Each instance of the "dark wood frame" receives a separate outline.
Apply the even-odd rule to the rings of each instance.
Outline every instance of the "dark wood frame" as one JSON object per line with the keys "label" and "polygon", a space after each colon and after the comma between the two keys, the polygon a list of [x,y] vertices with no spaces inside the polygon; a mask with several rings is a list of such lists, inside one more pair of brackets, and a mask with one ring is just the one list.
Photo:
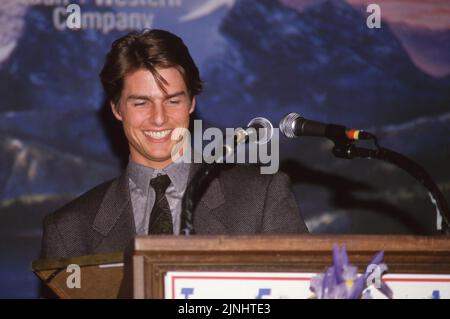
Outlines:
{"label": "dark wood frame", "polygon": [[252,272],[322,272],[332,264],[332,244],[345,245],[349,255],[350,262],[362,272],[378,250],[385,250],[385,261],[391,273],[450,274],[450,238],[442,236],[409,236],[339,235],[333,236],[301,235],[293,236],[266,235],[262,236],[158,236],[136,237],[132,256],[133,272],[133,298],[164,298],[164,276],[169,271],[205,271]]}

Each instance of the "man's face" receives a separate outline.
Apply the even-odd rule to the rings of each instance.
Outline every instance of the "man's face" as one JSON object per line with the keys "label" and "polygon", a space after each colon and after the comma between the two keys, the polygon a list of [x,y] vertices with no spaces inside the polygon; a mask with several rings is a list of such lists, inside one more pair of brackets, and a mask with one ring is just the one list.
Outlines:
{"label": "man's face", "polygon": [[172,162],[171,155],[172,149],[178,140],[171,140],[171,132],[177,128],[188,128],[190,115],[195,109],[195,98],[189,99],[186,85],[182,76],[178,70],[172,67],[163,69],[157,68],[158,73],[169,83],[165,86],[166,94],[160,89],[151,72],[145,69],[140,69],[124,77],[124,85],[119,105],[117,109],[111,104],[115,117],[123,123],[123,128],[129,144],[131,159],[139,164],[159,169],[164,168]]}

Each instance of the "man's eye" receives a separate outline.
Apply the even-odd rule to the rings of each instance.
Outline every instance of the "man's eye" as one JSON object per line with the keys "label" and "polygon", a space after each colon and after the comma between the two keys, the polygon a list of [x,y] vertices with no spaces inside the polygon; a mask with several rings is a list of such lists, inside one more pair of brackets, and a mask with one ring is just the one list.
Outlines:
{"label": "man's eye", "polygon": [[180,100],[176,99],[173,99],[169,100],[169,103],[172,104],[179,104],[180,102]]}
{"label": "man's eye", "polygon": [[135,106],[140,106],[145,105],[145,101],[136,101],[132,104]]}

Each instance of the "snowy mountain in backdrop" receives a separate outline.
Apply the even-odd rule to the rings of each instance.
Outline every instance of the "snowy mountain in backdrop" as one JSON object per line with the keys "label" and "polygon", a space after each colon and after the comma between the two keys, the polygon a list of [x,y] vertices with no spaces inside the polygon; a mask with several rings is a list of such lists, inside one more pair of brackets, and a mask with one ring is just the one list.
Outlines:
{"label": "snowy mountain in backdrop", "polygon": [[[52,20],[53,6],[30,6],[25,13],[23,31],[17,41],[15,51],[0,67],[0,82],[9,84],[0,88],[1,99],[0,104],[0,133],[27,144],[32,143],[43,145],[64,154],[73,154],[108,165],[114,166],[117,162],[106,137],[105,130],[98,113],[103,104],[103,94],[98,77],[98,73],[103,63],[104,56],[113,40],[120,34],[118,32],[100,36],[96,30],[71,31],[61,32],[55,29]],[[83,8],[87,10],[94,8],[93,4],[86,4]],[[95,11],[108,10],[96,6]]]}
{"label": "snowy mountain in backdrop", "polygon": [[117,175],[117,167],[98,162],[72,154],[62,152],[46,145],[0,134],[0,166],[2,169],[0,172],[0,199],[13,199],[20,196],[27,196],[39,194],[62,195],[76,195],[88,190],[90,188]]}
{"label": "snowy mountain in backdrop", "polygon": [[404,45],[408,50],[414,62],[429,73],[439,77],[450,76],[450,30],[432,30],[424,28],[414,27],[405,24],[397,23],[391,26],[395,34],[398,35]]}
{"label": "snowy mountain in backdrop", "polygon": [[[111,42],[115,37],[113,33],[100,37],[95,30],[84,30],[80,32],[57,32],[52,23],[52,7],[33,6],[28,9],[24,19],[25,23],[22,35],[18,40],[16,48],[11,57],[2,67],[0,71],[0,81],[9,85],[0,87],[0,92],[4,101],[8,101],[8,105],[0,103],[0,112],[36,109],[41,110],[50,109],[55,112],[66,111],[70,109],[85,108],[98,109],[102,100],[102,93],[97,73],[101,68],[104,56]],[[99,48],[104,49],[103,53]]]}
{"label": "snowy mountain in backdrop", "polygon": [[[387,25],[380,29],[367,29],[366,17],[342,1],[328,1],[309,7],[302,12],[283,6],[278,1],[264,0],[255,2],[242,0],[237,2],[222,22],[220,29],[228,45],[225,53],[210,60],[204,77],[207,83],[200,110],[202,116],[221,125],[242,125],[242,121],[253,116],[264,115],[277,122],[288,111],[297,111],[308,117],[326,121],[340,121],[344,118],[348,125],[364,127],[406,121],[418,116],[443,113],[447,110],[450,99],[448,82],[435,79],[420,71],[411,61],[401,44]],[[219,119],[215,115],[225,113],[227,114]]]}

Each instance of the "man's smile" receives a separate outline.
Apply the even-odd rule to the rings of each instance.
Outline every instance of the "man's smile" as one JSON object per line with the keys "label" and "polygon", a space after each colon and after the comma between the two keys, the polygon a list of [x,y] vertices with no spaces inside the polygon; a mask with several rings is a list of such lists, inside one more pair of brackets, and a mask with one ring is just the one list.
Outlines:
{"label": "man's smile", "polygon": [[170,129],[166,129],[168,130],[157,130],[159,131],[153,130],[144,130],[143,132],[151,141],[158,142],[164,142],[170,139],[170,133],[173,131]]}

